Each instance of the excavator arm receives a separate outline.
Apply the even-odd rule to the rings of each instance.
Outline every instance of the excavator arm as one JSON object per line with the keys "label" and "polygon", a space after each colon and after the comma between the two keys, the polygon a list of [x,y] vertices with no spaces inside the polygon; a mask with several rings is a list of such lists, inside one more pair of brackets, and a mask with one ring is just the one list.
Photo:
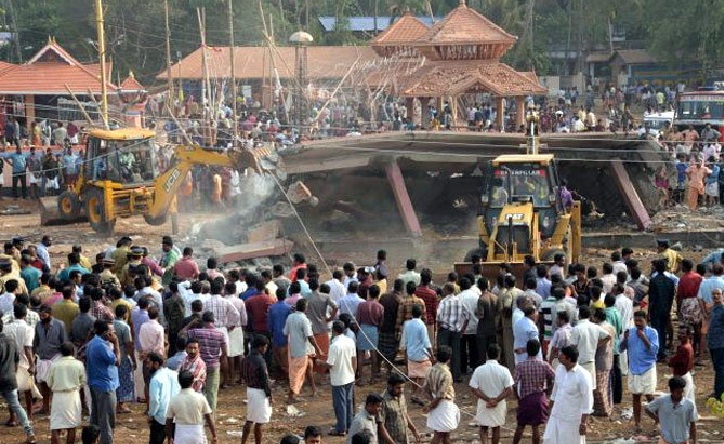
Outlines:
{"label": "excavator arm", "polygon": [[181,185],[184,181],[192,167],[202,165],[234,168],[241,171],[247,168],[253,168],[259,171],[256,157],[252,151],[231,151],[224,153],[209,151],[197,145],[179,145],[174,148],[174,155],[171,167],[158,177],[155,182],[152,202],[144,216],[145,221],[152,225],[159,225],[165,222],[171,205]]}

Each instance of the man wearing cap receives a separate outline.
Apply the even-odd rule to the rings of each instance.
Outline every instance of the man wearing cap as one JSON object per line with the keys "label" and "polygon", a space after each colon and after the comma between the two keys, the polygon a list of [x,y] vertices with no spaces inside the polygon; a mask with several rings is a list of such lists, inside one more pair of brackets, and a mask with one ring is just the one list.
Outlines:
{"label": "man wearing cap", "polygon": [[162,281],[163,285],[167,285],[170,281],[173,275],[173,267],[181,258],[181,252],[178,248],[174,246],[173,239],[169,236],[162,236],[162,255],[159,264],[163,271],[162,276]]}
{"label": "man wearing cap", "polygon": [[113,271],[118,276],[125,265],[129,261],[128,255],[130,252],[132,241],[131,237],[123,236],[117,241],[116,248],[113,254],[114,258],[115,264]]}
{"label": "man wearing cap", "polygon": [[19,274],[19,271],[14,270],[13,264],[10,260],[4,259],[0,259],[0,290],[4,290],[6,282],[10,280],[16,280],[18,284],[16,292],[18,293],[29,294],[24,280]]}
{"label": "man wearing cap", "polygon": [[112,254],[106,254],[103,260],[103,270],[99,275],[101,286],[105,287],[111,285],[120,287],[120,281],[117,276],[113,271],[115,267],[115,260]]}
{"label": "man wearing cap", "polygon": [[670,248],[670,239],[657,239],[657,251],[660,257],[666,260],[666,271],[673,273],[678,273],[680,268],[681,263],[683,259],[682,255],[678,252]]}
{"label": "man wearing cap", "polygon": [[134,284],[134,279],[140,275],[148,276],[150,275],[148,267],[144,266],[142,262],[143,252],[143,248],[139,246],[132,246],[128,255],[128,262],[122,267],[119,275],[119,279],[123,287],[129,286]]}

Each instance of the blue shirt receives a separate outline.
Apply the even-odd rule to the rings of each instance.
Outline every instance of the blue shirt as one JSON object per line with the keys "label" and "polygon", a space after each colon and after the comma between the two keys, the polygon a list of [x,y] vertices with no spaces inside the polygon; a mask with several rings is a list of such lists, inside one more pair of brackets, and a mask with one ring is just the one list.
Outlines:
{"label": "blue shirt", "polygon": [[269,307],[267,317],[267,329],[272,332],[272,342],[275,347],[283,347],[287,345],[287,337],[283,332],[284,327],[287,319],[292,312],[292,308],[283,301],[278,301]]}
{"label": "blue shirt", "polygon": [[552,284],[550,280],[546,278],[537,278],[536,294],[540,294],[543,299],[545,299],[551,296],[551,292]]}
{"label": "blue shirt", "polygon": [[79,271],[83,275],[91,273],[89,270],[83,267],[79,264],[72,264],[62,270],[57,276],[60,281],[68,280],[71,272],[74,271]]}
{"label": "blue shirt", "polygon": [[13,174],[25,172],[27,163],[26,162],[26,156],[21,153],[12,153],[9,157],[12,163],[12,170]]}
{"label": "blue shirt", "polygon": [[253,296],[260,294],[257,290],[257,289],[252,287],[248,289],[244,292],[239,295],[240,299],[241,299],[246,302],[249,299]]}
{"label": "blue shirt", "polygon": [[649,326],[644,327],[644,332],[651,346],[647,349],[643,340],[638,337],[636,332],[637,328],[633,327],[629,329],[629,338],[621,341],[620,350],[628,350],[629,368],[633,375],[641,375],[656,365],[657,355],[659,348],[659,340],[657,331]]}
{"label": "blue shirt", "polygon": [[405,347],[407,351],[407,356],[409,360],[419,362],[424,361],[430,358],[427,349],[431,348],[431,343],[424,322],[419,318],[414,318],[405,322],[403,329],[403,333],[405,338]]}
{"label": "blue shirt", "polygon": [[178,376],[176,372],[164,367],[160,367],[153,375],[149,383],[149,405],[148,416],[154,418],[154,420],[160,424],[166,424],[167,412],[171,398],[180,392],[180,386],[178,382]]}
{"label": "blue shirt", "polygon": [[184,351],[179,351],[173,356],[169,358],[166,362],[166,367],[171,370],[178,371],[178,369],[186,358],[188,354]]}
{"label": "blue shirt", "polygon": [[297,280],[298,283],[299,281],[301,291],[300,292],[303,298],[307,299],[312,296],[313,293],[309,287],[308,283],[304,280],[303,279],[301,280]]}
{"label": "blue shirt", "polygon": [[722,258],[722,256],[724,253],[724,249],[719,249],[712,252],[701,261],[700,263],[709,265],[713,265],[715,263],[720,263]]}
{"label": "blue shirt", "polygon": [[31,292],[35,289],[39,287],[40,283],[41,271],[33,266],[27,266],[21,270],[20,275],[25,281],[28,292]]}
{"label": "blue shirt", "polygon": [[688,167],[686,162],[677,162],[675,166],[676,171],[677,175],[677,183],[680,184],[684,184],[686,180],[686,170]]}
{"label": "blue shirt", "polygon": [[711,276],[701,282],[699,289],[698,298],[709,304],[713,303],[712,294],[713,289],[720,289],[724,290],[724,277],[720,276]]}
{"label": "blue shirt", "polygon": [[709,332],[707,335],[709,349],[717,349],[724,348],[724,305],[715,305],[712,309],[709,325]]}
{"label": "blue shirt", "polygon": [[338,302],[339,310],[339,314],[343,314],[345,313],[350,315],[356,317],[358,305],[364,301],[355,293],[346,293]]}
{"label": "blue shirt", "polygon": [[116,357],[109,342],[97,335],[88,343],[86,354],[88,377],[88,386],[96,388],[105,391],[109,391],[117,389],[119,385],[118,367],[115,365],[116,361]]}

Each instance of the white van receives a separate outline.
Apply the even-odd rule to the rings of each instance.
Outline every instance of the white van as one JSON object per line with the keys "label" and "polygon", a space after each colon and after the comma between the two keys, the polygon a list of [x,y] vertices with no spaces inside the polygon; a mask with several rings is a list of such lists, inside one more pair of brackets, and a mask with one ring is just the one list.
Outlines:
{"label": "white van", "polygon": [[674,111],[667,111],[669,112],[654,113],[644,116],[643,121],[643,126],[638,131],[640,136],[644,134],[648,127],[648,132],[657,139],[659,138],[659,132],[665,128],[665,124],[668,122],[670,128],[673,124],[674,116]]}

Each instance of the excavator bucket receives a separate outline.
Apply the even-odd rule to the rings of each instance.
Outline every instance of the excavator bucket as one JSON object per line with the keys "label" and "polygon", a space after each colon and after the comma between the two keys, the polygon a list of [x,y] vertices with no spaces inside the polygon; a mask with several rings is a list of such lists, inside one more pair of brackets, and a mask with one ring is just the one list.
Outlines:
{"label": "excavator bucket", "polygon": [[80,204],[77,197],[73,193],[65,192],[59,196],[51,197],[44,197],[39,199],[39,207],[42,226],[70,224],[78,222],[82,222],[87,220],[85,216],[80,210]]}

